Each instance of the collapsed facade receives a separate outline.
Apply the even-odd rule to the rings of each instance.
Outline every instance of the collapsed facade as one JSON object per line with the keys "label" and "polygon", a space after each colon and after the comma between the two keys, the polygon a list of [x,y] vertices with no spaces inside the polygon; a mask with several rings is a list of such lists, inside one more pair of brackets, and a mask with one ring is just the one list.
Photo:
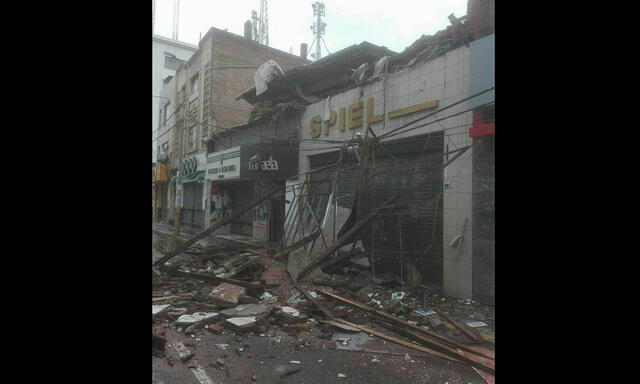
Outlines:
{"label": "collapsed facade", "polygon": [[[487,59],[493,52],[473,50],[476,45],[487,47],[493,43],[477,42],[479,28],[491,32],[485,25],[493,19],[486,17],[486,5],[470,2],[470,18],[450,18],[452,25],[432,36],[424,36],[399,54],[366,42],[346,48],[313,63],[291,69],[267,84],[267,91],[257,94],[255,86],[238,97],[253,104],[256,110],[294,104],[304,109],[299,121],[291,121],[287,132],[299,131],[298,176],[288,182],[288,202],[294,201],[285,214],[285,228],[279,241],[289,246],[320,227],[323,239],[312,242],[309,263],[349,229],[395,194],[401,195],[392,211],[377,215],[353,235],[351,251],[357,246],[367,251],[367,264],[373,277],[391,274],[407,285],[431,284],[442,287],[446,293],[460,297],[472,297],[493,305],[493,185],[486,184],[493,179],[493,145],[478,137],[494,134],[486,125],[493,109],[493,78],[471,69],[471,55]],[[484,257],[474,256],[474,245],[483,249]],[[482,241],[474,240],[474,231],[482,231]],[[484,83],[475,82],[471,74],[485,78]],[[476,63],[477,66],[490,67],[492,63]],[[481,168],[485,170],[481,180],[477,176]]]}

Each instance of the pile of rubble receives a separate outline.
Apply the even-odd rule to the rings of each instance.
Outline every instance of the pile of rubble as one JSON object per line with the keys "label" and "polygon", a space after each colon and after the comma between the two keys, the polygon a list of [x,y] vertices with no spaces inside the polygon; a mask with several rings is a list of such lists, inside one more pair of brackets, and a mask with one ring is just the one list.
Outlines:
{"label": "pile of rubble", "polygon": [[[207,335],[234,334],[267,337],[274,343],[287,342],[297,349],[313,346],[329,349],[345,349],[366,351],[363,343],[374,337],[409,348],[415,351],[473,367],[487,382],[491,382],[495,370],[493,351],[495,317],[492,308],[483,306],[470,300],[457,300],[445,296],[435,287],[420,286],[410,290],[395,278],[374,278],[362,272],[350,276],[326,275],[298,283],[291,279],[284,263],[265,249],[249,249],[237,246],[218,245],[206,248],[190,247],[172,260],[170,265],[154,269],[153,302],[154,356],[164,356],[164,335],[169,329],[190,336],[197,342]],[[192,355],[186,347],[180,358],[186,362]],[[464,320],[459,323],[453,317]]]}

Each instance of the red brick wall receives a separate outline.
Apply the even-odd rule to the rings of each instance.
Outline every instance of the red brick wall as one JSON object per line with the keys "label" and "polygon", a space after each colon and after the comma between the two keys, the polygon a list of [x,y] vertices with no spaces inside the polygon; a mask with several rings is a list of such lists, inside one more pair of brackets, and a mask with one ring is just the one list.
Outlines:
{"label": "red brick wall", "polygon": [[[294,55],[265,46],[246,38],[217,29],[213,29],[213,61],[212,66],[249,65],[260,65],[271,59],[275,60],[284,71],[297,66],[305,64],[307,61],[298,56]],[[257,69],[225,69],[213,71],[212,81],[214,120],[218,127],[226,128],[248,123],[251,105],[243,100],[234,100],[237,96],[254,85],[254,74]]]}

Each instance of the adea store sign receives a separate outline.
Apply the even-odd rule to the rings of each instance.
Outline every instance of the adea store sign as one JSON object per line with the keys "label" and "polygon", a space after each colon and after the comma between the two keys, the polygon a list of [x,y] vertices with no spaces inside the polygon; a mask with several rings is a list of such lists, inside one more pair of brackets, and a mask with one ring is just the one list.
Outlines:
{"label": "adea store sign", "polygon": [[260,170],[267,171],[279,171],[278,161],[273,159],[271,155],[270,155],[268,160],[262,161],[260,157],[256,156],[252,157],[249,161],[249,170],[254,171]]}

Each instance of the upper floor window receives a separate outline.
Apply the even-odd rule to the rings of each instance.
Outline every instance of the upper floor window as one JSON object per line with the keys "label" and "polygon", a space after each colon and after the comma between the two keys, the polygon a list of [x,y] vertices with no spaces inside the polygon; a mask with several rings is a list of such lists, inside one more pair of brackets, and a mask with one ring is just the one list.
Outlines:
{"label": "upper floor window", "polygon": [[188,145],[189,151],[192,151],[196,149],[197,139],[197,125],[193,124],[189,129],[188,136]]}
{"label": "upper floor window", "polygon": [[192,77],[190,83],[191,89],[191,93],[197,92],[198,90],[198,77],[197,75]]}
{"label": "upper floor window", "polygon": [[163,118],[162,119],[164,125],[166,125],[167,122],[170,117],[171,112],[170,109],[170,102],[168,102],[164,105],[162,113]]}
{"label": "upper floor window", "polygon": [[185,61],[183,61],[179,59],[173,54],[169,52],[164,52],[165,54],[165,60],[164,65],[165,69],[173,70],[174,71],[178,70],[183,63]]}

